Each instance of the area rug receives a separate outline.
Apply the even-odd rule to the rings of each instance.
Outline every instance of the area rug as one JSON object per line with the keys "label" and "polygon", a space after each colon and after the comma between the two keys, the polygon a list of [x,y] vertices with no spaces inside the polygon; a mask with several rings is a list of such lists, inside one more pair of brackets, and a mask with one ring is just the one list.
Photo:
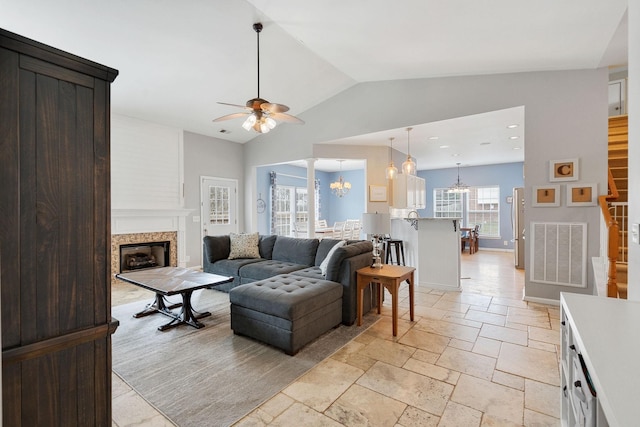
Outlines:
{"label": "area rug", "polygon": [[362,327],[339,325],[302,349],[294,356],[288,356],[282,351],[245,337],[235,336],[230,328],[229,301],[228,294],[213,290],[203,290],[193,293],[192,301],[195,310],[210,311],[213,315],[200,320],[206,327],[199,329],[184,325],[164,332],[157,331],[157,327],[168,322],[168,318],[159,314],[137,319],[131,316],[144,308],[144,301],[112,307],[112,316],[121,322],[113,337],[113,370],[143,397],[180,427],[225,426],[230,425],[273,396],[321,361],[330,356],[377,321],[377,316],[364,316]]}

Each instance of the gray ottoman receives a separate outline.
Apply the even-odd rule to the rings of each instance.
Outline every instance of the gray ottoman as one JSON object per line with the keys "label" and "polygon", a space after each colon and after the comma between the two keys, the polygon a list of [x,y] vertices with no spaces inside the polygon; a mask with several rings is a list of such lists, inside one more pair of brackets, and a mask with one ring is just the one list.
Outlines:
{"label": "gray ottoman", "polygon": [[276,276],[233,288],[229,293],[231,305],[231,327],[235,334],[244,335],[261,341],[281,349],[290,355],[297,353],[300,348],[342,322],[342,296],[343,288],[341,284],[330,281],[286,274]]}

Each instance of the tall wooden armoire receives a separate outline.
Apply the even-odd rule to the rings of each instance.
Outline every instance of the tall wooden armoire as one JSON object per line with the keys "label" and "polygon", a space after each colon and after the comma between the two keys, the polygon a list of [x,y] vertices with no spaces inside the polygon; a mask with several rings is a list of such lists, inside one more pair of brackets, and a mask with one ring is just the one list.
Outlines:
{"label": "tall wooden armoire", "polygon": [[2,409],[4,426],[111,426],[111,337],[118,323],[110,317],[110,86],[118,71],[0,29],[0,262],[2,366]]}

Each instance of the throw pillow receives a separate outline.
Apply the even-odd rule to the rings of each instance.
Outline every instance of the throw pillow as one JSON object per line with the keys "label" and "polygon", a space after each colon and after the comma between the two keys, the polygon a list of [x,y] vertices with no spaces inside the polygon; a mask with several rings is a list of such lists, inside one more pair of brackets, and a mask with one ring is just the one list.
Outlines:
{"label": "throw pillow", "polygon": [[230,253],[227,259],[248,258],[260,258],[259,247],[258,245],[259,241],[259,233],[254,233],[248,234],[244,233],[238,234],[234,233],[230,233]]}
{"label": "throw pillow", "polygon": [[338,248],[342,247],[346,244],[346,240],[341,240],[332,247],[329,251],[327,255],[320,265],[321,272],[323,276],[326,276],[327,270],[328,265],[331,259],[331,258]]}

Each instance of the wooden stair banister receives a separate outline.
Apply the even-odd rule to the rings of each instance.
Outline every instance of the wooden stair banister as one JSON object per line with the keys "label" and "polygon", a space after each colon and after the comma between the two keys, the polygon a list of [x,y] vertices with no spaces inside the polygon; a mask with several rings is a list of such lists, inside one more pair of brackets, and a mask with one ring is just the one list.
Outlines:
{"label": "wooden stair banister", "polygon": [[619,227],[617,222],[611,215],[608,204],[610,200],[618,199],[619,195],[617,188],[609,167],[608,172],[608,182],[609,194],[598,197],[601,210],[608,232],[608,242],[607,257],[609,262],[607,278],[607,297],[618,297],[617,281],[616,277],[617,273],[616,265],[618,256],[619,232]]}

